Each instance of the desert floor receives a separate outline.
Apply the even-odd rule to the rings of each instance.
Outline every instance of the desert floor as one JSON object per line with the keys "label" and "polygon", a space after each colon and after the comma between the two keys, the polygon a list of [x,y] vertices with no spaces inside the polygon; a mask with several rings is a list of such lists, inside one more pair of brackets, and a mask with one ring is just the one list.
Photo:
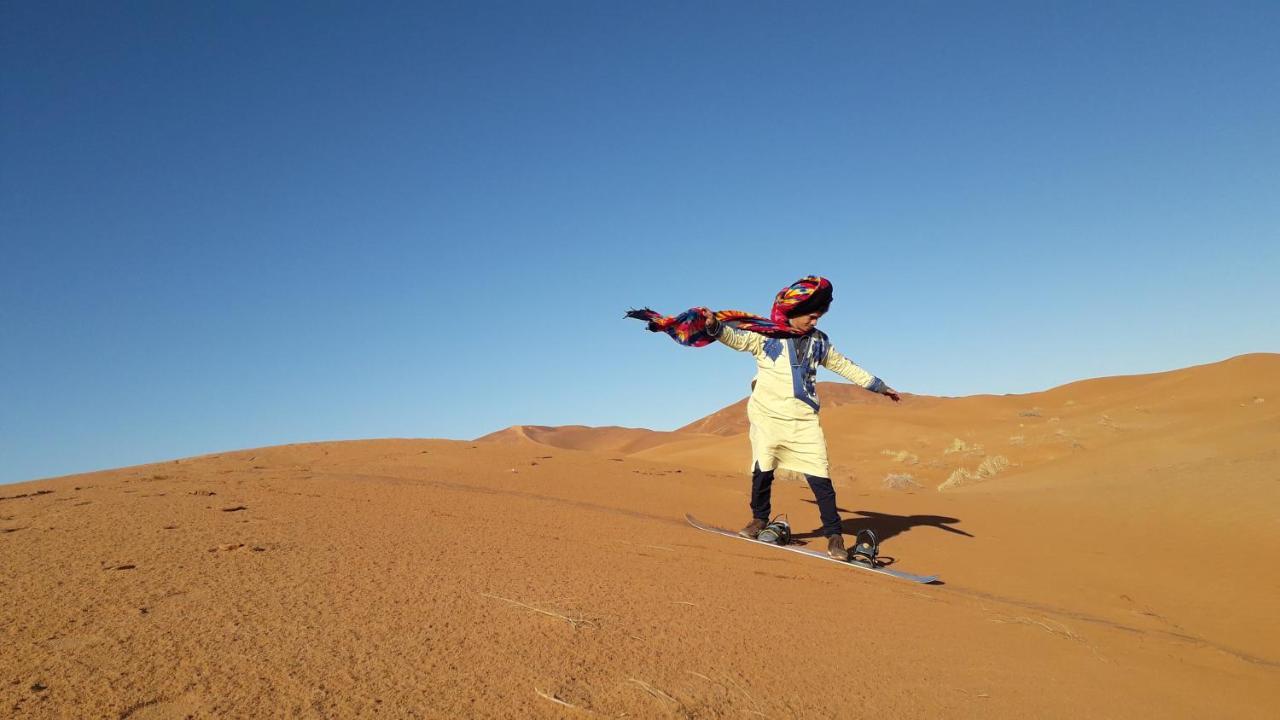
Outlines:
{"label": "desert floor", "polygon": [[[918,585],[694,530],[683,521],[686,512],[734,529],[746,522],[749,458],[740,403],[673,434],[621,428],[511,428],[472,442],[403,439],[289,445],[0,486],[0,714],[36,718],[478,717],[905,718],[1274,718],[1280,708],[1280,355],[1258,354],[1162,374],[1089,380],[1029,395],[905,399],[899,406],[849,387],[825,386],[823,415],[846,532],[872,527],[899,569],[941,576],[938,585]],[[814,548],[817,511],[804,481],[781,477],[773,500]]]}

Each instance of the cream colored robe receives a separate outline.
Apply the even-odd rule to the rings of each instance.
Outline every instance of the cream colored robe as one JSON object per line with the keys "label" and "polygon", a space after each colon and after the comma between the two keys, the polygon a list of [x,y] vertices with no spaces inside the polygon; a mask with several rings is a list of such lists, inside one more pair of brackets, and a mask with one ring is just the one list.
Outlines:
{"label": "cream colored robe", "polygon": [[748,408],[753,468],[756,464],[765,472],[780,467],[815,476],[830,477],[825,440],[818,418],[819,405],[815,387],[816,367],[821,365],[860,386],[877,393],[885,386],[883,382],[836,351],[825,334],[816,330],[810,336],[808,352],[798,356],[795,339],[768,338],[760,334],[722,325],[716,339],[735,350],[752,353],[758,364]]}

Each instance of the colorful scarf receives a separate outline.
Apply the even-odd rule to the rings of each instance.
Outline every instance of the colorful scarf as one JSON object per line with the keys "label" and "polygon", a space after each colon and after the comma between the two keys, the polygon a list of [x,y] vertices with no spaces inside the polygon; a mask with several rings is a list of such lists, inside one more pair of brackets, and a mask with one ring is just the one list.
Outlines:
{"label": "colorful scarf", "polygon": [[[812,299],[830,301],[833,285],[823,277],[807,276],[780,291],[775,297],[770,318],[735,310],[715,311],[714,316],[719,322],[729,324],[737,328],[758,333],[773,338],[792,338],[804,336],[809,333],[793,328],[788,322],[788,312],[794,312],[797,307]],[[626,317],[647,321],[647,329],[652,332],[665,332],[681,345],[699,347],[712,343],[716,339],[706,331],[706,322],[701,312],[702,308],[693,308],[675,316],[664,316],[648,308],[627,311]]]}

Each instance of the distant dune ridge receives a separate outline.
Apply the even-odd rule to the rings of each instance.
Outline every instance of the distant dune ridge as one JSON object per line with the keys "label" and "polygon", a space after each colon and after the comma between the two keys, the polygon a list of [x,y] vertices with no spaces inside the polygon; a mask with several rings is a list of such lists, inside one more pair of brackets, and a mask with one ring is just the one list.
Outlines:
{"label": "distant dune ridge", "polygon": [[559,448],[598,452],[633,453],[686,439],[685,435],[668,432],[661,432],[638,428],[609,427],[567,426],[552,427],[528,425],[518,425],[478,438],[476,442],[514,442],[527,441]]}
{"label": "distant dune ridge", "polygon": [[[1,708],[13,717],[198,718],[251,717],[828,717],[1271,718],[1280,708],[1280,403],[1280,354],[1261,353],[1164,373],[1085,380],[1032,394],[946,398],[907,395],[899,406],[849,385],[821,384],[823,419],[847,534],[872,527],[899,568],[942,576],[943,585],[916,586],[699,532],[683,524],[685,511],[729,527],[748,519],[744,400],[672,432],[627,428],[515,426],[472,441],[391,440],[315,443],[246,450],[0,487]],[[774,511],[788,513],[801,540],[814,541],[818,513],[803,483],[780,482]]]}
{"label": "distant dune ridge", "polygon": [[[1202,435],[1206,442],[1235,442],[1222,430],[1228,426],[1245,432],[1240,442],[1246,445],[1257,439],[1251,431],[1274,433],[1273,416],[1263,411],[1268,393],[1275,397],[1280,365],[1280,355],[1259,353],[1237,357],[1223,362],[1155,374],[1083,380],[1041,392],[1021,395],[987,395],[953,398],[905,395],[900,404],[847,383],[819,383],[823,423],[837,476],[847,480],[909,469],[914,479],[936,488],[958,473],[973,476],[967,484],[1004,475],[1026,475],[1047,466],[1068,465],[1098,451],[1116,451],[1170,435]],[[481,442],[522,440],[567,449],[604,451],[662,461],[676,461],[711,470],[739,470],[750,464],[745,399],[669,433],[634,428],[569,426],[559,427],[517,426],[482,437]],[[1222,397],[1238,398],[1231,408],[1223,407]],[[890,458],[911,457],[909,466]]]}

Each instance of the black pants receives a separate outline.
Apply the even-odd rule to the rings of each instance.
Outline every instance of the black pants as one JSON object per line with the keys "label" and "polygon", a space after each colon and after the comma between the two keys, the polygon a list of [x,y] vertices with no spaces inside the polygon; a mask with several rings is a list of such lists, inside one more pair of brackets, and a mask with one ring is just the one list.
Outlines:
{"label": "black pants", "polygon": [[[841,520],[838,513],[834,489],[830,479],[805,474],[806,479],[815,497],[823,524],[822,533],[827,536],[841,533]],[[761,471],[757,462],[753,469],[751,503],[753,517],[767,522],[770,518],[770,508],[771,488],[774,477],[774,471]]]}

